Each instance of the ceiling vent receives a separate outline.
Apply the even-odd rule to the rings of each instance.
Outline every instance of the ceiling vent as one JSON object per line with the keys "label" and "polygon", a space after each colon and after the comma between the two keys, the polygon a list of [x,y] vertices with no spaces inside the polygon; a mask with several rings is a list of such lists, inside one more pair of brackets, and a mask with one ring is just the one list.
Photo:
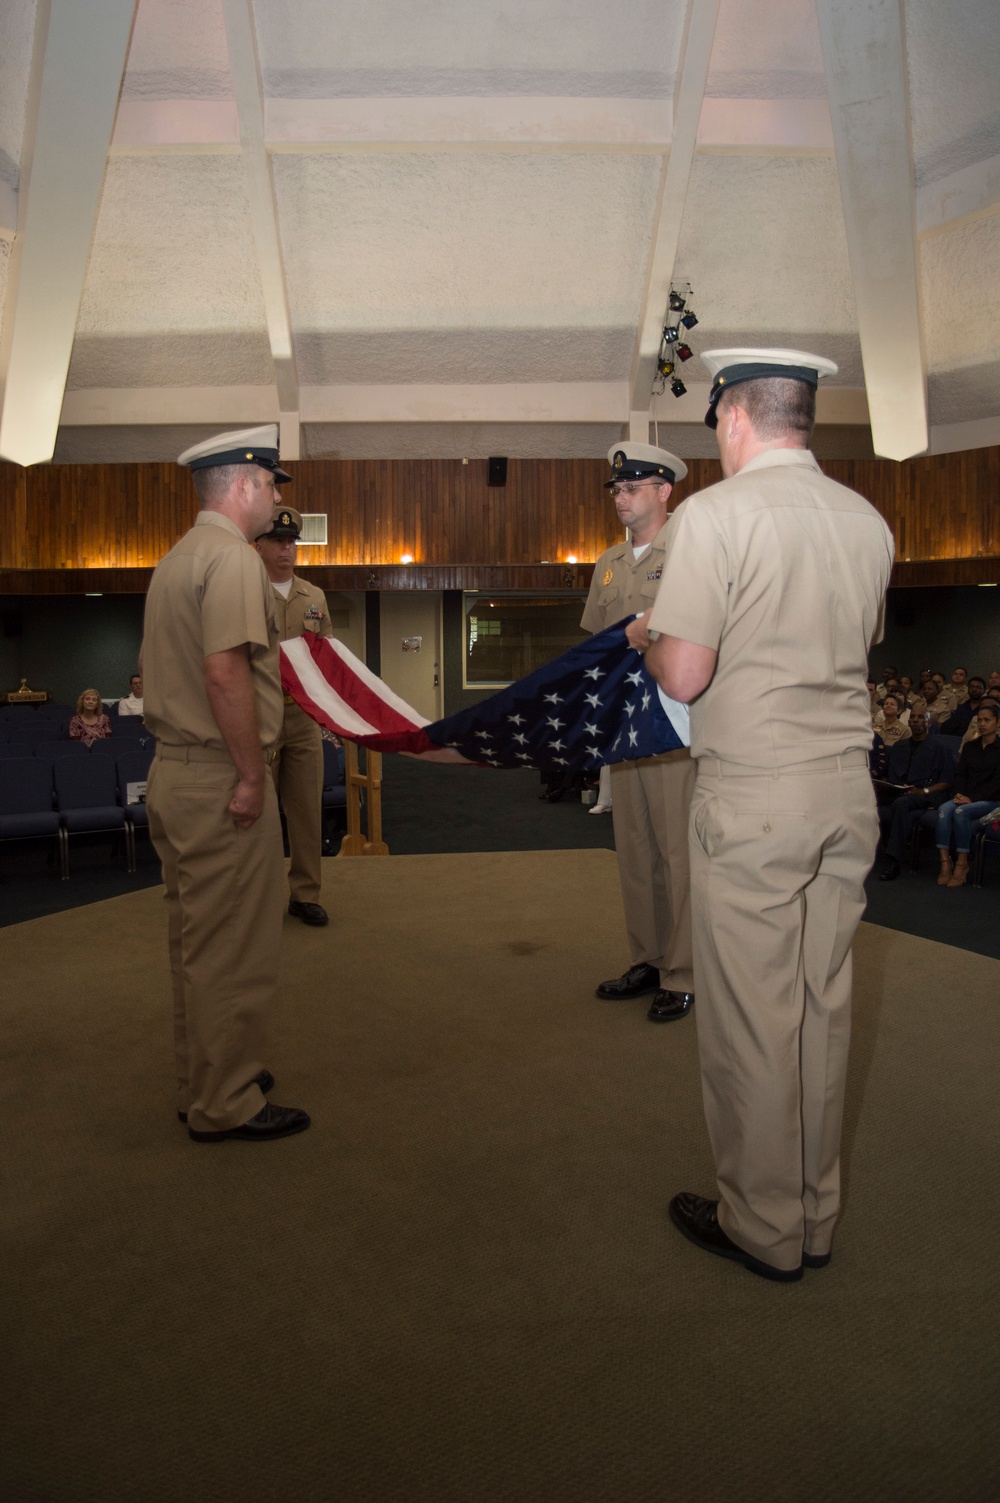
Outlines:
{"label": "ceiling vent", "polygon": [[298,541],[300,546],[326,546],[328,541],[328,517],[326,513],[312,514],[302,513],[302,530]]}

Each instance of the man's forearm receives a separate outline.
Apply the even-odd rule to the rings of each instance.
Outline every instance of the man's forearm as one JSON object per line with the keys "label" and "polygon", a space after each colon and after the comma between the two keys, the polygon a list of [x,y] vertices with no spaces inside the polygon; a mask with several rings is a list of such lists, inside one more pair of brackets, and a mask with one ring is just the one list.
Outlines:
{"label": "man's forearm", "polygon": [[208,655],[205,660],[205,683],[212,713],[241,780],[252,782],[264,781],[265,765],[261,746],[248,648],[242,646],[227,651]]}
{"label": "man's forearm", "polygon": [[663,634],[654,638],[645,654],[646,666],[664,693],[681,703],[689,704],[701,694],[711,681],[717,661],[716,650]]}

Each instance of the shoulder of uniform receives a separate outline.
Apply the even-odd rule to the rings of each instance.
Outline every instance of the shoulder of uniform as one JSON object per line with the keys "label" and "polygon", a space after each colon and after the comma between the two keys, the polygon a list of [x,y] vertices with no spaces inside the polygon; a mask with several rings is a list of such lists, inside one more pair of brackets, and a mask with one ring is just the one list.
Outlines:
{"label": "shoulder of uniform", "polygon": [[595,564],[595,572],[599,567],[609,565],[624,558],[627,546],[627,543],[621,542],[604,551],[597,560]]}

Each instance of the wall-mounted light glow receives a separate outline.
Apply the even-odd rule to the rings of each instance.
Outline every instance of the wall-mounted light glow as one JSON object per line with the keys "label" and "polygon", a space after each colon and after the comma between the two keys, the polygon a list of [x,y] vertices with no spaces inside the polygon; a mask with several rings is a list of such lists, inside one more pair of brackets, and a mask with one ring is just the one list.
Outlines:
{"label": "wall-mounted light glow", "polygon": [[567,563],[575,565],[578,561],[577,555],[568,555],[566,561]]}
{"label": "wall-mounted light glow", "polygon": [[989,588],[997,587],[997,582],[980,582],[978,587]]}
{"label": "wall-mounted light glow", "polygon": [[102,598],[103,592],[85,592],[85,598]]}
{"label": "wall-mounted light glow", "polygon": [[414,560],[412,554],[404,553],[400,559],[401,564],[411,564]]}

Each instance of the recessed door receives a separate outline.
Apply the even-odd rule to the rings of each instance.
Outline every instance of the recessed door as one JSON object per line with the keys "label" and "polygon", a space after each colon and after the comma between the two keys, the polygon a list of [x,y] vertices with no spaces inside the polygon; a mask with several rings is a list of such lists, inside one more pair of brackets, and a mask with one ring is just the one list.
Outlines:
{"label": "recessed door", "polygon": [[380,594],[380,614],[381,676],[390,688],[431,722],[443,716],[443,699],[441,661],[442,626],[442,596],[440,592],[416,591],[393,591]]}

